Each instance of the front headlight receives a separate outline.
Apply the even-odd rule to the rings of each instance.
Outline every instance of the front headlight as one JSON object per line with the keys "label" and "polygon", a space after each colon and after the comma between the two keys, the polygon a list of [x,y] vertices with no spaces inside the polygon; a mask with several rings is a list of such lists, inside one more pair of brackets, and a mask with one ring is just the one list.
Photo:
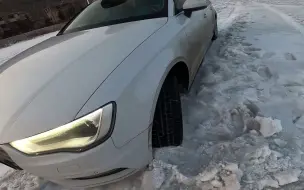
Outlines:
{"label": "front headlight", "polygon": [[31,155],[36,155],[46,153],[60,152],[67,151],[73,152],[74,151],[82,151],[87,149],[87,147],[93,146],[96,142],[98,143],[108,136],[111,131],[112,121],[114,114],[114,105],[115,104],[111,103],[83,117],[72,122],[54,129],[25,139],[12,142],[10,145],[16,149],[26,154]]}

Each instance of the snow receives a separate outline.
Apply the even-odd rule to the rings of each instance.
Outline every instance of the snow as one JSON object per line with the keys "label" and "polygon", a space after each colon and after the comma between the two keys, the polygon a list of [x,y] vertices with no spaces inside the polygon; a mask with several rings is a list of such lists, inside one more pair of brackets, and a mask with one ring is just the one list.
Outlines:
{"label": "snow", "polygon": [[220,188],[223,187],[222,181],[221,183],[219,180],[214,180],[210,182],[212,186],[216,188]]}
{"label": "snow", "polygon": [[261,190],[265,188],[263,187],[268,187],[279,188],[279,185],[278,181],[275,180],[268,176],[266,178],[260,181],[259,180],[259,184],[258,189]]}
{"label": "snow", "polygon": [[231,164],[226,165],[224,169],[228,171],[234,172],[238,172],[239,168],[238,170],[238,164],[234,163],[229,163]]}
{"label": "snow", "polygon": [[286,146],[287,144],[287,142],[281,139],[277,138],[278,139],[274,139],[274,142],[278,147],[282,148]]}
{"label": "snow", "polygon": [[241,187],[236,175],[234,174],[232,174],[226,177],[222,177],[223,182],[224,180],[225,188],[222,190],[240,190],[241,188]]}
{"label": "snow", "polygon": [[0,176],[2,176],[7,173],[10,169],[10,168],[4,165],[0,165]]}
{"label": "snow", "polygon": [[[282,18],[285,22],[290,24],[290,25],[296,29],[304,35],[304,26],[303,26],[297,22],[291,17],[283,13],[275,8],[272,7],[266,4],[263,4],[264,7],[271,11],[275,13]],[[291,53],[286,53],[289,54]]]}
{"label": "snow", "polygon": [[203,173],[199,174],[200,178],[200,181],[204,182],[209,181],[215,178],[216,174],[218,173],[218,169],[216,168],[212,168],[208,171],[209,170],[205,170]]}
{"label": "snow", "polygon": [[292,169],[294,170],[285,171],[278,173],[274,174],[274,177],[278,182],[280,186],[295,182],[297,182],[299,179],[298,178],[301,173],[301,170],[299,169]]}
{"label": "snow", "polygon": [[[249,190],[275,188],[284,190],[291,189],[303,189],[304,181],[304,130],[304,64],[304,16],[303,12],[304,0],[212,0],[218,12],[219,38],[211,47],[205,58],[204,64],[200,69],[189,93],[182,97],[182,101],[184,121],[184,141],[182,146],[160,149],[155,151],[155,158],[147,170],[116,183],[101,187],[94,188],[94,190],[137,189],[172,189],[233,190],[244,189]],[[26,173],[9,170],[0,166],[0,188],[15,189],[20,189],[23,183],[22,189],[32,189],[39,188],[45,190],[55,189],[60,190],[64,188],[51,183]],[[27,48],[55,34],[50,34],[33,40],[22,42],[0,50],[0,64],[6,60]]]}

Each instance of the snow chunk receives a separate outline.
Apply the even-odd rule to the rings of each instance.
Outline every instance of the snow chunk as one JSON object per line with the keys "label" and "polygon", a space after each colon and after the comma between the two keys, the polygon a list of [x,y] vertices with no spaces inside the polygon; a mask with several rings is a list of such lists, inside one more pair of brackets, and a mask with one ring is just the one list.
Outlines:
{"label": "snow chunk", "polygon": [[241,188],[240,184],[237,178],[236,174],[232,174],[232,175],[226,177],[222,177],[223,180],[225,185],[225,190],[240,190]]}
{"label": "snow chunk", "polygon": [[153,176],[154,184],[156,188],[160,188],[163,183],[165,179],[165,175],[163,169],[161,168],[154,168],[153,171]]}
{"label": "snow chunk", "polygon": [[218,188],[222,188],[223,186],[222,182],[221,182],[217,180],[214,180],[210,182],[212,186]]}
{"label": "snow chunk", "polygon": [[177,167],[172,168],[174,169],[173,172],[174,170],[175,177],[178,182],[182,184],[189,185],[194,184],[192,183],[196,180],[195,179],[188,177],[179,172],[176,168]]}
{"label": "snow chunk", "polygon": [[218,188],[214,188],[211,184],[212,183],[206,182],[203,183],[198,185],[199,186],[201,190],[215,190]]}
{"label": "snow chunk", "polygon": [[249,162],[249,164],[253,164],[252,165],[256,164],[260,164],[265,162],[267,158],[271,155],[271,151],[268,145],[265,145],[257,149],[253,152],[250,153],[246,155],[246,157]]}
{"label": "snow chunk", "polygon": [[250,130],[249,133],[253,135],[259,135],[259,133],[255,130]]}
{"label": "snow chunk", "polygon": [[215,168],[211,168],[207,169],[203,172],[199,174],[199,180],[203,182],[208,181],[209,181],[215,178],[216,174],[218,173],[218,169],[214,167]]}
{"label": "snow chunk", "polygon": [[286,146],[287,144],[287,142],[283,140],[279,139],[274,139],[274,143],[278,146],[281,147],[281,148]]}
{"label": "snow chunk", "polygon": [[237,176],[238,180],[242,180],[241,179],[243,175],[243,171],[239,169],[238,164],[234,163],[231,163],[227,165],[223,168],[226,170],[231,172]]}
{"label": "snow chunk", "polygon": [[269,177],[266,177],[266,178],[258,182],[259,189],[262,190],[264,187],[268,187],[279,188],[279,184],[278,181],[274,180]]}
{"label": "snow chunk", "polygon": [[298,178],[301,173],[301,170],[299,169],[292,169],[294,170],[289,170],[285,171],[275,174],[274,173],[274,177],[278,182],[280,186],[281,186],[295,182],[297,182],[299,179]]}
{"label": "snow chunk", "polygon": [[162,186],[163,180],[162,182],[157,184],[157,182],[159,181],[155,180],[154,171],[147,171],[143,173],[142,179],[141,186],[147,189],[153,189],[154,185],[155,186],[158,188],[160,188],[161,184]]}
{"label": "snow chunk", "polygon": [[224,169],[232,172],[233,173],[239,172],[238,171],[238,164],[234,163],[232,163],[227,165],[226,165]]}
{"label": "snow chunk", "polygon": [[281,121],[276,119],[261,117],[258,116],[254,119],[260,123],[260,130],[261,134],[265,137],[269,137],[273,135],[282,131],[282,128]]}
{"label": "snow chunk", "polygon": [[279,158],[283,157],[283,154],[279,152],[272,150],[272,154],[274,155],[276,159]]}

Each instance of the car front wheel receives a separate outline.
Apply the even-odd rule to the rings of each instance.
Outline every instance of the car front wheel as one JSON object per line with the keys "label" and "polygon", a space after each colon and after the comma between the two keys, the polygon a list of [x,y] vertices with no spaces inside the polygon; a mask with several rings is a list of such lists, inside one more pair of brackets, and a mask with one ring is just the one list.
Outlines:
{"label": "car front wheel", "polygon": [[168,77],[165,81],[161,90],[157,103],[154,116],[152,132],[152,144],[153,148],[157,148],[171,146],[178,146],[182,144],[183,138],[183,127],[182,110],[180,96],[180,90],[177,78],[175,77]]}

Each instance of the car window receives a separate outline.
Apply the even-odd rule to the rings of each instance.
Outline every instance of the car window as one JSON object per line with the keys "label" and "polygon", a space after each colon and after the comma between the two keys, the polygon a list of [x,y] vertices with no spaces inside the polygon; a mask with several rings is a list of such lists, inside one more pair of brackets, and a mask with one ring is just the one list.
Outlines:
{"label": "car window", "polygon": [[97,0],[90,5],[85,9],[73,20],[69,24],[64,27],[60,33],[71,33],[69,32],[84,30],[104,26],[133,21],[167,16],[168,12],[167,7],[167,0],[126,0],[122,3],[118,5],[114,4],[119,0],[106,0],[106,2],[110,2],[106,4],[100,0]]}

